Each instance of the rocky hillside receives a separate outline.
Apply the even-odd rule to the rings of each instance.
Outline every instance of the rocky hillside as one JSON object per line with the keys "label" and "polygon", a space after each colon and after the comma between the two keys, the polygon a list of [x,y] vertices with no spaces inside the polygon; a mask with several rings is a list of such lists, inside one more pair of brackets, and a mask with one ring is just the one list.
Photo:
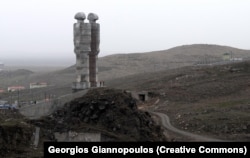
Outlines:
{"label": "rocky hillside", "polygon": [[[152,72],[169,69],[177,68],[185,66],[190,66],[199,63],[208,62],[212,62],[221,61],[224,53],[232,53],[233,57],[241,57],[243,58],[250,57],[250,50],[243,50],[230,47],[214,45],[202,45],[196,44],[198,45],[189,45],[181,46],[173,48],[166,50],[144,53],[124,54],[120,54],[108,56],[99,59],[99,63],[100,67],[106,68],[107,70],[100,73],[100,77],[107,79],[110,75],[114,78],[125,76],[138,73]],[[107,69],[110,68],[110,70]]]}
{"label": "rocky hillside", "polygon": [[[108,80],[122,77],[135,74],[142,73],[153,72],[193,65],[206,62],[207,63],[212,62],[221,61],[224,53],[232,53],[232,57],[243,58],[245,59],[250,57],[250,51],[225,46],[213,45],[196,44],[194,45],[187,45],[175,47],[167,50],[158,51],[143,53],[119,54],[111,55],[103,57],[98,58],[99,80],[109,81]],[[75,68],[76,67],[72,66],[59,71],[48,73],[27,75],[23,77],[13,76],[11,79],[7,78],[8,82],[6,81],[6,77],[3,77],[4,80],[0,81],[0,85],[3,84],[2,88],[3,87],[10,85],[14,83],[18,83],[28,85],[24,82],[47,82],[53,85],[58,85],[60,86],[65,85],[70,86],[75,78]]]}
{"label": "rocky hillside", "polygon": [[[223,53],[232,53],[232,57],[243,58],[250,58],[250,50],[244,50],[225,46],[213,45],[196,44],[194,45],[187,45],[175,47],[167,50],[158,51],[143,53],[121,54],[117,54],[103,57],[98,59],[99,67],[99,78],[102,80],[108,80],[112,78],[117,78],[130,75],[139,73],[154,72],[168,69],[179,68],[185,66],[189,66],[200,63],[208,62],[212,62],[223,61]],[[65,74],[70,74],[74,72],[74,65],[58,73]]]}
{"label": "rocky hillside", "polygon": [[219,65],[193,66],[185,67],[177,69],[167,70],[152,73],[148,73],[132,75],[124,77],[117,79],[110,80],[107,84],[108,86],[113,87],[127,89],[137,90],[156,91],[160,93],[166,93],[169,97],[169,99],[174,100],[192,101],[209,98],[239,93],[239,91],[243,91],[250,86],[249,85],[250,61],[243,62],[235,63],[231,64]]}
{"label": "rocky hillside", "polygon": [[0,157],[6,158],[4,157],[12,158],[21,157],[19,158],[29,157],[35,151],[33,146],[34,138],[33,132],[35,131],[35,127],[27,123],[26,122],[24,118],[16,111],[11,110],[11,111],[5,110],[7,111],[1,110],[0,117]]}
{"label": "rocky hillside", "polygon": [[143,91],[141,90],[148,91],[155,94],[161,101],[158,108],[159,111],[167,113],[170,117],[173,124],[178,128],[203,135],[209,135],[227,140],[233,140],[250,141],[250,114],[250,101],[249,97],[250,87],[250,61],[231,64],[208,66],[196,66],[184,67],[179,69],[167,70],[159,72],[133,75],[111,81],[107,83],[108,86],[113,87],[117,87],[130,90]]}

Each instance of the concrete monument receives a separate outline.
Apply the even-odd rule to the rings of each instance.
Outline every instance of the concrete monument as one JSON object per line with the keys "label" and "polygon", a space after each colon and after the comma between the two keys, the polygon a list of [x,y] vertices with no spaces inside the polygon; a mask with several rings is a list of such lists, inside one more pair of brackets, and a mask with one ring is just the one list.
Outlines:
{"label": "concrete monument", "polygon": [[98,16],[96,14],[92,13],[91,12],[88,16],[88,19],[90,23],[91,27],[91,51],[89,55],[89,74],[91,87],[97,87],[98,85],[98,80],[97,76],[98,72],[97,61],[99,52],[100,34],[100,26],[97,22],[96,24],[96,20],[98,20]]}
{"label": "concrete monument", "polygon": [[76,55],[76,80],[77,81],[73,82],[72,89],[75,91],[85,89],[92,87],[99,87],[97,75],[98,70],[96,65],[99,52],[100,34],[100,25],[95,21],[98,20],[98,16],[96,14],[92,13],[88,14],[88,19],[90,23],[83,23],[86,18],[85,14],[82,12],[80,12],[75,15],[75,19],[78,21],[74,25],[74,51]]}

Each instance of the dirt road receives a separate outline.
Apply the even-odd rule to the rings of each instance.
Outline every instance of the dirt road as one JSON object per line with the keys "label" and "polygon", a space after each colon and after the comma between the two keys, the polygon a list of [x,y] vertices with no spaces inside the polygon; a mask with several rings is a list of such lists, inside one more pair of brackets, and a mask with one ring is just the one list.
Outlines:
{"label": "dirt road", "polygon": [[204,141],[219,142],[224,141],[222,140],[211,138],[204,136],[199,135],[184,131],[178,129],[171,125],[169,117],[166,114],[158,112],[149,112],[152,114],[158,116],[161,120],[162,126],[168,130],[169,130],[175,133],[188,137],[192,139],[192,141]]}

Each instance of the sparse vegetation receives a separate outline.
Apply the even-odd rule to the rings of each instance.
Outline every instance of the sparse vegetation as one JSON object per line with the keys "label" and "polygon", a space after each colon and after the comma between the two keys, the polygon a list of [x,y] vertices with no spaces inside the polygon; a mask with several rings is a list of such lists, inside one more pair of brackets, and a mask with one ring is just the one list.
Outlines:
{"label": "sparse vegetation", "polygon": [[164,111],[170,116],[174,126],[192,132],[217,137],[228,140],[241,140],[243,141],[250,140],[250,118],[249,114],[250,110],[250,102],[249,98],[250,84],[249,71],[250,61],[225,65],[211,66],[203,66],[185,67],[174,70],[168,70],[152,73],[139,74],[122,78],[109,82],[109,86],[114,87],[124,88],[132,90],[141,90],[152,91],[159,94],[162,106],[157,110]]}

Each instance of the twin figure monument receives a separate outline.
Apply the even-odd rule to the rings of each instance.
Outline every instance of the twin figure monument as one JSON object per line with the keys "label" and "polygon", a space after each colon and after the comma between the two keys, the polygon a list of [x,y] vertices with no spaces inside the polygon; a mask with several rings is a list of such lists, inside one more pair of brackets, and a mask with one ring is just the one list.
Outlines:
{"label": "twin figure monument", "polygon": [[98,74],[97,60],[99,52],[100,36],[100,25],[95,22],[99,19],[97,15],[93,13],[89,13],[87,18],[89,21],[89,23],[85,23],[86,15],[82,12],[80,12],[75,15],[75,19],[78,21],[74,24],[74,50],[76,57],[76,80],[72,85],[72,90],[75,91],[86,89],[92,87],[99,87],[102,85],[98,82],[98,78],[97,74]]}

